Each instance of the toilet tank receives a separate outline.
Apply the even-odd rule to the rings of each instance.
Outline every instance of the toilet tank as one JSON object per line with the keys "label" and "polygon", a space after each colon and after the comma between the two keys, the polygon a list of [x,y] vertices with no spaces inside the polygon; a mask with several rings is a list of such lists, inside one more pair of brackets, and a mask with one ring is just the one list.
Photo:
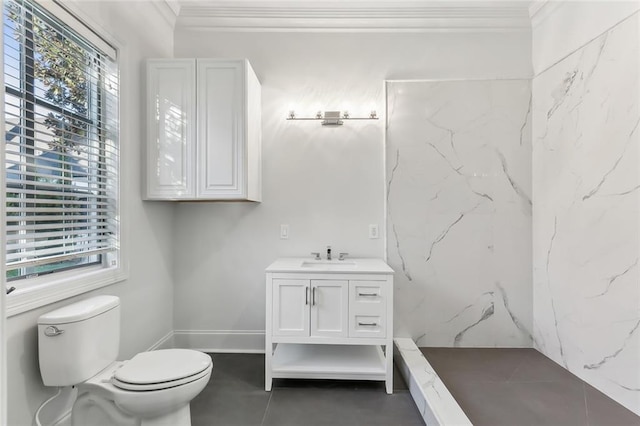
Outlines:
{"label": "toilet tank", "polygon": [[117,296],[97,296],[65,306],[40,316],[38,320],[38,339],[40,371],[45,386],[69,386],[84,382],[116,360],[119,351],[120,331],[120,302]]}

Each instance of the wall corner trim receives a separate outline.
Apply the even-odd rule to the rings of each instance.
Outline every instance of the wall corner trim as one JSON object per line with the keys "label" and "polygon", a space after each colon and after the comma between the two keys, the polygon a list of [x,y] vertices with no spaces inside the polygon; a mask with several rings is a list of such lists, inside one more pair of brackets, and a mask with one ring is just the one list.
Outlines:
{"label": "wall corner trim", "polygon": [[160,349],[170,349],[174,348],[174,341],[173,343],[174,335],[174,331],[171,331],[161,338],[147,349],[147,351],[152,351]]}
{"label": "wall corner trim", "polygon": [[529,13],[531,24],[531,28],[535,28],[539,25],[550,16],[554,14],[564,3],[560,1],[542,0],[536,0],[531,3],[529,7]]}

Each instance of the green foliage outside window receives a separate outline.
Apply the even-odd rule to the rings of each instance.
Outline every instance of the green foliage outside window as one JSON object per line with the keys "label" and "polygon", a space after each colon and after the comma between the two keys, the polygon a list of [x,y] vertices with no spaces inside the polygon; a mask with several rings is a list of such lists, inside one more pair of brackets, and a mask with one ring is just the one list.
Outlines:
{"label": "green foliage outside window", "polygon": [[50,112],[44,123],[55,137],[50,143],[50,149],[61,152],[72,150],[80,151],[82,147],[75,142],[86,135],[87,130],[88,90],[86,78],[86,72],[90,59],[83,48],[67,37],[61,37],[55,29],[48,25],[40,18],[33,16],[28,31],[23,20],[19,14],[17,5],[10,3],[6,5],[9,9],[8,18],[15,23],[15,38],[20,42],[27,32],[32,33],[34,56],[34,67],[33,74],[36,80],[40,81],[46,89],[45,96],[51,103],[86,120],[82,120],[69,113],[58,113]]}

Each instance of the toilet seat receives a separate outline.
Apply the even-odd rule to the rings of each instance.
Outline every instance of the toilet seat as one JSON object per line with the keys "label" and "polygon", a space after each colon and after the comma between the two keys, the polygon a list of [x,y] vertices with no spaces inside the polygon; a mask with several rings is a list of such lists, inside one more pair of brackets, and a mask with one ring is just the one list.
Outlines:
{"label": "toilet seat", "polygon": [[183,385],[199,379],[209,374],[211,363],[211,357],[198,351],[183,349],[167,349],[140,353],[130,360],[123,363],[121,367],[117,369],[111,379],[111,383],[118,388],[130,391],[155,391]]}

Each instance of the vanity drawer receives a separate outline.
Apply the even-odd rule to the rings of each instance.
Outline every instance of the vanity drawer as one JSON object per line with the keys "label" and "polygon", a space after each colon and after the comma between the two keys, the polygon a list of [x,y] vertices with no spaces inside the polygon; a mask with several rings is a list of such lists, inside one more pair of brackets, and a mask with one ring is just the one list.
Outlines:
{"label": "vanity drawer", "polygon": [[386,302],[384,282],[374,281],[349,281],[349,337],[357,337],[382,338],[386,337]]}
{"label": "vanity drawer", "polygon": [[384,316],[378,315],[360,315],[356,314],[351,316],[351,320],[349,328],[349,337],[381,338],[386,337],[385,323],[386,323]]}

